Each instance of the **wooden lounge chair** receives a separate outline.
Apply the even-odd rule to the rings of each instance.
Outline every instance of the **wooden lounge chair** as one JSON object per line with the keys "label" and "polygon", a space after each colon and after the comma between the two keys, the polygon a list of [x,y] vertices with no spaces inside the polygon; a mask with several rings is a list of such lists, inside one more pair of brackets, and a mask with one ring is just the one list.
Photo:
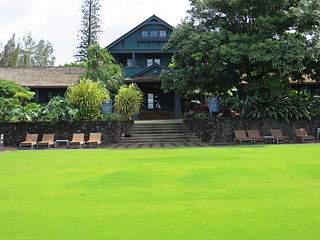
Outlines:
{"label": "wooden lounge chair", "polygon": [[28,148],[30,147],[32,149],[37,145],[38,135],[39,134],[27,134],[26,139],[25,141],[20,143],[20,148]]}
{"label": "wooden lounge chair", "polygon": [[92,146],[97,146],[97,147],[101,145],[101,140],[102,134],[100,133],[90,133],[89,140],[87,141],[86,142],[87,145]]}
{"label": "wooden lounge chair", "polygon": [[40,141],[37,143],[37,147],[44,147],[49,148],[55,144],[54,139],[55,135],[53,134],[43,134],[42,141]]}
{"label": "wooden lounge chair", "polygon": [[253,143],[256,144],[254,143],[261,141],[259,142],[264,142],[265,140],[264,138],[260,136],[260,134],[258,130],[247,130],[248,137],[251,139],[252,139]]}
{"label": "wooden lounge chair", "polygon": [[315,137],[311,135],[308,135],[308,134],[305,128],[298,128],[300,129],[295,129],[295,132],[296,140],[300,140],[302,143],[306,141],[306,140],[310,140],[314,142],[315,141]]}
{"label": "wooden lounge chair", "polygon": [[72,146],[81,146],[85,144],[84,138],[85,134],[79,133],[81,134],[73,134],[72,140],[70,141],[69,145]]}
{"label": "wooden lounge chair", "polygon": [[252,139],[248,137],[245,130],[234,130],[234,134],[235,138],[234,137],[234,142],[239,141],[240,145],[243,142],[252,142]]}
{"label": "wooden lounge chair", "polygon": [[278,145],[280,143],[278,142],[285,141],[288,139],[290,138],[288,137],[283,135],[282,131],[279,129],[275,129],[277,130],[270,130],[271,136],[275,137],[274,138],[274,143],[275,141]]}

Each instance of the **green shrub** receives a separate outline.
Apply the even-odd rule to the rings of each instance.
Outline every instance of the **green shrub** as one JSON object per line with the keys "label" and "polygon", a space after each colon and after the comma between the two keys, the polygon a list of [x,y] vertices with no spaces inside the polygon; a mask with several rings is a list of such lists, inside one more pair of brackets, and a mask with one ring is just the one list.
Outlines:
{"label": "green shrub", "polygon": [[102,101],[105,99],[111,100],[110,99],[109,93],[104,84],[100,81],[93,82],[92,80],[88,79],[81,79],[77,85],[70,86],[67,90],[66,95],[67,100],[71,102],[75,106],[79,109],[77,113],[77,120],[93,120],[101,113]]}
{"label": "green shrub", "polygon": [[123,116],[125,119],[130,120],[133,115],[141,113],[140,112],[140,111],[143,101],[143,94],[136,84],[132,84],[128,85],[125,85],[121,86],[119,91],[117,95],[115,97],[114,107],[116,112]]}
{"label": "green shrub", "polygon": [[42,118],[43,106],[39,105],[35,103],[31,103],[23,107],[20,101],[16,99],[10,98],[0,98],[0,121],[3,122],[31,122],[40,121]]}
{"label": "green shrub", "polygon": [[35,93],[31,91],[28,91],[31,89],[24,87],[23,87],[16,83],[12,81],[5,80],[0,78],[0,97],[7,98],[15,98],[21,100],[29,100],[33,98]]}
{"label": "green shrub", "polygon": [[78,109],[74,107],[71,103],[64,98],[60,97],[53,97],[49,102],[45,107],[45,108],[43,112],[43,120],[49,122],[53,123],[62,122],[71,122],[75,120],[78,112]]}
{"label": "green shrub", "polygon": [[239,116],[244,118],[255,119],[269,118],[276,119],[283,119],[289,122],[290,120],[309,119],[320,117],[320,99],[309,94],[305,92],[291,91],[287,96],[281,97],[272,97],[267,93],[257,93],[252,96],[247,95],[246,97],[242,98],[238,96],[233,96],[226,98],[222,101],[223,108],[229,110],[229,113],[234,116]]}
{"label": "green shrub", "polygon": [[21,104],[20,103],[17,99],[0,97],[0,121],[3,122],[10,122],[13,117],[15,113],[16,109],[18,109],[22,108]]}

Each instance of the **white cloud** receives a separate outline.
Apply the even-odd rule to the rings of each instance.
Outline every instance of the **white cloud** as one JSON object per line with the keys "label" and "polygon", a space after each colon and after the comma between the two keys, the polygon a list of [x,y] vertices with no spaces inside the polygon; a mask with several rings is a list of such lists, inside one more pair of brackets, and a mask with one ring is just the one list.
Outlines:
{"label": "white cloud", "polygon": [[[13,0],[15,1],[0,0],[0,41],[4,45],[14,33],[21,38],[31,31],[33,38],[37,40],[43,39],[48,40],[53,44],[55,50],[54,55],[57,59],[56,64],[63,64],[74,60],[73,56],[78,42],[77,35],[80,24],[81,16],[80,10],[81,0]],[[172,25],[176,25],[185,17],[185,13],[189,6],[189,0],[102,0],[101,19],[102,17],[102,33],[100,39],[101,46],[106,46],[113,41],[149,17],[154,14],[161,18],[165,21]]]}

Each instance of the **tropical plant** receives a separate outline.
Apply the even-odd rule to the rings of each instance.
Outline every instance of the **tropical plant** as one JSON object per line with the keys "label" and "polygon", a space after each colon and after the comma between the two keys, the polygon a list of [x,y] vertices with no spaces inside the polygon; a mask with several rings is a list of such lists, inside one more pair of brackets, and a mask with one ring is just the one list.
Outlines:
{"label": "tropical plant", "polygon": [[17,99],[10,98],[6,98],[0,97],[0,121],[3,122],[10,122],[14,114],[15,109],[21,109],[22,107],[20,103]]}
{"label": "tropical plant", "polygon": [[86,71],[82,75],[83,78],[87,78],[95,81],[99,81],[103,82],[110,93],[113,97],[117,92],[122,83],[123,77],[121,66],[117,64],[115,64],[115,60],[113,56],[109,53],[107,49],[102,48],[98,45],[91,45],[88,50],[88,59]]}
{"label": "tropical plant", "polygon": [[313,118],[320,117],[320,99],[312,96],[305,92],[292,91],[288,95],[281,97],[271,96],[267,92],[261,93],[257,93],[252,96],[248,95],[243,98],[239,97],[239,95],[228,97],[222,100],[222,104],[224,109],[229,109],[229,113],[234,116],[239,116],[244,118],[257,119],[265,118],[280,119],[286,120],[288,122],[291,120],[307,119],[310,120]]}
{"label": "tropical plant", "polygon": [[25,106],[22,106],[20,101],[16,99],[10,98],[0,98],[0,121],[3,122],[33,122],[41,120],[42,116],[43,106],[39,105],[35,103],[31,103]]}
{"label": "tropical plant", "polygon": [[80,120],[90,120],[94,119],[100,114],[102,105],[102,101],[106,99],[110,100],[109,93],[104,84],[100,81],[93,82],[92,80],[83,78],[84,79],[80,79],[78,84],[69,87],[66,92],[66,96],[67,100],[79,109],[76,117]]}
{"label": "tropical plant", "polygon": [[140,110],[143,103],[143,94],[136,84],[131,84],[129,85],[125,85],[121,86],[119,91],[117,95],[115,97],[114,107],[116,112],[123,116],[126,119],[131,119],[132,116],[140,113]]}
{"label": "tropical plant", "polygon": [[9,98],[15,98],[21,100],[29,100],[33,98],[35,94],[34,92],[30,91],[30,89],[26,87],[23,87],[13,81],[10,81],[0,78],[0,97]]}
{"label": "tropical plant", "polygon": [[64,98],[58,96],[51,99],[47,105],[46,105],[44,110],[43,113],[43,120],[47,122],[55,123],[60,122],[70,122],[74,121],[77,115],[78,111],[78,109],[74,107],[71,103]]}

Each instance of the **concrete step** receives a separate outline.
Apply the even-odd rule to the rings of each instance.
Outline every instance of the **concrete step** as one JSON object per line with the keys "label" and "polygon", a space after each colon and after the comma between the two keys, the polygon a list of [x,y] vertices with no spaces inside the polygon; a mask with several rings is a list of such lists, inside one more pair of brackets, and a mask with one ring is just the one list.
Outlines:
{"label": "concrete step", "polygon": [[127,139],[123,139],[122,143],[154,143],[171,142],[181,142],[179,143],[188,142],[201,142],[201,140],[199,139],[151,139],[137,140]]}
{"label": "concrete step", "polygon": [[176,134],[172,135],[167,135],[163,134],[161,135],[138,135],[129,137],[125,137],[124,139],[128,138],[133,139],[144,139],[151,138],[156,139],[160,138],[175,139],[193,138],[197,138],[195,136],[190,134],[188,135],[174,135]]}
{"label": "concrete step", "polygon": [[201,140],[196,137],[183,123],[179,122],[175,123],[169,122],[165,123],[161,122],[157,123],[156,121],[151,123],[142,123],[136,124],[127,132],[132,136],[128,137],[122,138],[122,143],[146,143],[177,142],[181,143],[186,142],[201,142]]}

